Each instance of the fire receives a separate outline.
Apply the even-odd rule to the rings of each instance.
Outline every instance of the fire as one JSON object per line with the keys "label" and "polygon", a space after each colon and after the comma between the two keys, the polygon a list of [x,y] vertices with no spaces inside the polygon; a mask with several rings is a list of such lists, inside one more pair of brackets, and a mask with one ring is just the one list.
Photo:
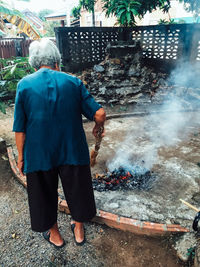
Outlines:
{"label": "fire", "polygon": [[[124,168],[120,167],[119,169],[116,169],[112,172],[108,172],[105,174],[95,174],[95,179],[93,179],[93,188],[99,191],[116,190],[131,190],[135,188],[142,188],[149,181],[152,176],[149,170],[146,170],[141,173],[134,171],[127,170]],[[136,169],[138,170],[142,170],[141,168],[137,166]]]}

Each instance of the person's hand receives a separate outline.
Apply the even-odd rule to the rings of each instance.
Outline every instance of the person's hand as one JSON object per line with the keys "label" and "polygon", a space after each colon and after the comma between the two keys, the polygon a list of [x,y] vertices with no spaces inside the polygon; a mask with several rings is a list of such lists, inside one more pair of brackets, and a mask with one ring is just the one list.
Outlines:
{"label": "person's hand", "polygon": [[93,129],[93,136],[94,134],[95,138],[104,137],[105,135],[105,131],[104,126],[103,126],[96,124],[95,125]]}
{"label": "person's hand", "polygon": [[24,168],[24,160],[22,160],[18,159],[17,166],[19,171],[22,176],[24,176],[24,172],[23,174]]}

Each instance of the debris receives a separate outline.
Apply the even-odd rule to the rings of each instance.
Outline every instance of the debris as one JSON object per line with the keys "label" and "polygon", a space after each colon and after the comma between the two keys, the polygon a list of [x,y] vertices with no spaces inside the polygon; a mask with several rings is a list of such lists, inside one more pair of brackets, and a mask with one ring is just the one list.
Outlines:
{"label": "debris", "polygon": [[16,236],[15,232],[13,235],[12,233],[12,237],[14,240]]}
{"label": "debris", "polygon": [[3,160],[8,161],[8,158],[7,157],[3,155],[2,158]]}
{"label": "debris", "polygon": [[189,251],[196,246],[197,242],[196,237],[194,233],[187,233],[183,235],[177,240],[177,241],[174,246],[174,247],[177,252],[178,257],[183,261],[186,262],[188,261],[190,255]]}
{"label": "debris", "polygon": [[[108,53],[104,61],[93,67],[93,69],[88,69],[82,73],[82,74],[79,78],[83,80],[91,94],[97,99],[99,103],[106,105],[112,104],[119,104],[124,106],[133,104],[139,106],[149,105],[150,102],[160,105],[171,94],[173,96],[179,97],[184,108],[193,109],[197,106],[199,108],[200,90],[196,88],[189,88],[185,86],[181,86],[171,82],[169,78],[169,74],[162,72],[154,67],[149,65],[144,66],[145,63],[142,54],[142,49],[136,42],[128,45],[123,43],[115,44],[111,43],[109,47],[108,52],[112,50],[112,53]],[[191,100],[195,104],[190,106]],[[129,52],[129,47],[132,51],[132,53]]]}
{"label": "debris", "polygon": [[94,71],[99,72],[104,72],[104,70],[105,70],[103,66],[99,65],[95,65],[93,68]]}

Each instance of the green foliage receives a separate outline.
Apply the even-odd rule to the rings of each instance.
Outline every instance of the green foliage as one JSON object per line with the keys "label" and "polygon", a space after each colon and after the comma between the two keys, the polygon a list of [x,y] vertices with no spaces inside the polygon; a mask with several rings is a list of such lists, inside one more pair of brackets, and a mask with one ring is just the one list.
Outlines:
{"label": "green foliage", "polygon": [[170,19],[169,21],[164,19],[160,19],[158,23],[159,25],[163,25],[164,23],[164,25],[171,24],[177,24],[177,21],[176,23],[174,19]]}
{"label": "green foliage", "polygon": [[160,19],[158,22],[159,25],[164,25],[168,24],[168,21],[165,19]]}
{"label": "green foliage", "polygon": [[86,9],[87,11],[92,12],[94,11],[94,6],[97,0],[80,0],[80,6]]}
{"label": "green foliage", "polygon": [[5,81],[5,85],[4,85],[1,87],[0,88],[1,91],[5,90],[10,91],[15,91],[18,81],[27,75],[34,72],[34,69],[30,66],[28,62],[28,58],[15,58],[11,59],[7,59],[9,60],[4,59],[0,59],[0,64],[4,66],[0,72],[0,75],[1,81]]}
{"label": "green foliage", "polygon": [[79,4],[81,8],[82,7],[86,9],[87,11],[92,12],[92,18],[93,26],[95,26],[95,14],[94,9],[95,3],[98,1],[96,0],[79,0]]}
{"label": "green foliage", "polygon": [[151,12],[157,8],[159,8],[163,10],[163,12],[168,12],[168,11],[170,7],[170,0],[135,0],[137,1],[131,0],[102,0],[104,4],[103,8],[106,12],[107,17],[108,16],[115,15],[119,21],[120,25],[127,26],[131,26],[135,25],[135,17],[137,17],[142,18],[148,11]]}
{"label": "green foliage", "polygon": [[60,25],[61,24],[57,21],[48,21],[44,22],[44,29],[46,33],[43,35],[46,37],[55,37],[54,27],[55,29],[55,27],[59,27]]}
{"label": "green foliage", "polygon": [[[168,13],[170,6],[171,8],[170,0],[135,0],[137,1],[131,0],[102,0],[104,7],[103,7],[106,12],[107,17],[108,16],[115,15],[117,18],[120,24],[126,26],[131,26],[135,24],[135,17],[143,18],[142,17],[148,12],[152,13],[151,12],[158,8],[162,10],[164,13]],[[200,13],[200,0],[180,0],[178,1],[184,3],[184,6],[186,10],[193,13],[196,18],[197,18]],[[163,20],[161,20],[161,24],[174,24],[175,22],[173,21],[169,21],[169,23]],[[131,5],[133,6],[133,10],[131,11],[128,7]],[[134,2],[139,4],[135,5]]]}
{"label": "green foliage", "polygon": [[73,15],[75,19],[79,19],[81,15],[80,10],[81,12],[81,5],[79,4],[78,6],[73,8],[72,11],[72,15]]}
{"label": "green foliage", "polygon": [[139,15],[142,17],[149,11],[150,13],[154,10],[158,8],[162,10],[165,13],[167,13],[170,7],[170,0],[139,0],[139,1],[141,4],[138,10]]}
{"label": "green foliage", "polygon": [[6,113],[6,104],[4,102],[0,101],[0,112],[4,113],[5,115]]}
{"label": "green foliage", "polygon": [[114,15],[116,16],[120,25],[125,26],[131,26],[135,25],[135,17],[138,16],[139,16],[138,10],[141,4],[139,1],[129,0],[114,0],[106,1],[108,0],[103,0],[104,2],[104,10],[106,10],[106,14],[107,16]]}
{"label": "green foliage", "polygon": [[189,257],[189,259],[190,257],[193,261],[195,257],[195,251],[196,247],[192,247],[188,249],[187,250],[187,254]]}
{"label": "green foliage", "polygon": [[28,58],[14,58],[12,59],[0,59],[0,63],[1,69],[0,74],[0,111],[4,113],[6,109],[6,105],[1,99],[4,99],[6,97],[10,98],[10,97],[14,98],[17,86],[17,83],[25,76],[34,72],[34,69],[30,66],[28,62]]}
{"label": "green foliage", "polygon": [[45,21],[45,16],[49,15],[49,14],[53,13],[53,11],[48,9],[44,9],[42,10],[38,13],[38,17],[43,21]]}

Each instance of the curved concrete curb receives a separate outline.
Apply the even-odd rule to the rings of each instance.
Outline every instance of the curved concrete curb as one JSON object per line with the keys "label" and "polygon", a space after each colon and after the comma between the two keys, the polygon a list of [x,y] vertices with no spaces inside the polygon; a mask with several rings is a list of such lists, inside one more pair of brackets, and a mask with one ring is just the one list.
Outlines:
{"label": "curved concrete curb", "polygon": [[[163,224],[155,223],[144,221],[140,221],[135,219],[124,217],[114,214],[101,210],[97,210],[97,214],[93,220],[95,222],[108,225],[110,227],[122,230],[131,232],[136,234],[155,235],[163,235],[177,233],[182,233],[189,232],[189,229],[179,226],[181,225],[171,224]],[[26,176],[24,176],[20,175],[19,171],[18,171],[16,162],[12,147],[10,145],[7,149],[10,165],[13,172],[15,176],[18,180],[23,186],[27,187],[26,178]],[[70,214],[69,208],[68,207],[66,201],[59,198],[58,201],[58,205],[59,211],[65,212],[66,214]]]}

